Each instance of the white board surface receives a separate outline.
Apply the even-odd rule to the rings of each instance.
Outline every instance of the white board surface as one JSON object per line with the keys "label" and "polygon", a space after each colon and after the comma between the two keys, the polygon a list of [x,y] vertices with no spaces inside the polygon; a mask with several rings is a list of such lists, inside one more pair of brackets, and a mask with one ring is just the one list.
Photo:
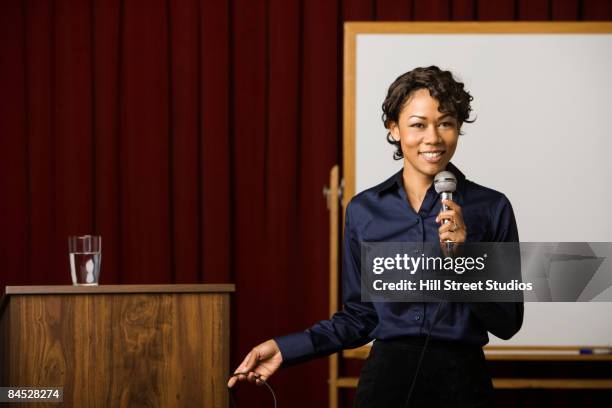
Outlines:
{"label": "white board surface", "polygon": [[[392,159],[393,147],[386,142],[386,131],[381,120],[381,106],[389,86],[397,76],[419,66],[438,65],[455,73],[474,97],[472,114],[478,118],[474,124],[465,124],[453,162],[473,181],[500,191],[508,196],[516,214],[521,241],[555,242],[560,241],[612,241],[612,215],[608,210],[612,201],[612,184],[609,179],[612,174],[612,34],[358,34],[356,42],[355,137],[355,193],[380,183],[400,168],[403,163]],[[595,302],[591,303],[527,303],[523,329],[512,339],[506,342],[491,336],[491,344],[520,345],[612,345],[612,303]]]}

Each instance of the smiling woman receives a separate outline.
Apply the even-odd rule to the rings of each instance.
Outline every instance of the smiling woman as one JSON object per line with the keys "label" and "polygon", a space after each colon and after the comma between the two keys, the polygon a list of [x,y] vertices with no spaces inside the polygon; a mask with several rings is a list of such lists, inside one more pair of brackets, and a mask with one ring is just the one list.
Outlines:
{"label": "smiling woman", "polygon": [[[382,118],[385,126],[389,131],[387,135],[387,141],[397,147],[393,157],[398,160],[403,158],[406,182],[424,187],[432,183],[429,179],[445,169],[455,152],[462,124],[474,122],[468,118],[471,111],[470,103],[473,98],[464,88],[463,83],[455,81],[450,71],[443,71],[434,65],[426,68],[417,68],[398,77],[390,87],[382,106],[383,112]],[[413,189],[407,190],[409,203],[417,212],[425,194],[419,194]]]}
{"label": "smiling woman", "polygon": [[[343,258],[343,309],[327,320],[320,321],[305,331],[277,337],[254,347],[237,369],[238,375],[229,380],[230,387],[240,380],[265,381],[279,368],[375,341],[360,376],[355,402],[355,408],[418,406],[491,406],[493,402],[493,387],[486,369],[482,346],[488,342],[488,332],[504,339],[512,337],[522,326],[523,303],[424,303],[368,302],[361,295],[361,244],[365,242],[393,242],[416,243],[450,241],[458,243],[473,241],[518,242],[518,231],[510,202],[503,194],[470,181],[450,161],[456,150],[462,125],[469,121],[471,96],[449,71],[430,66],[413,70],[397,78],[390,87],[383,105],[383,122],[388,131],[387,140],[398,148],[393,158],[403,160],[404,168],[385,181],[356,195],[347,206]],[[440,171],[451,171],[457,182],[453,200],[441,200],[433,185],[434,178]]]}

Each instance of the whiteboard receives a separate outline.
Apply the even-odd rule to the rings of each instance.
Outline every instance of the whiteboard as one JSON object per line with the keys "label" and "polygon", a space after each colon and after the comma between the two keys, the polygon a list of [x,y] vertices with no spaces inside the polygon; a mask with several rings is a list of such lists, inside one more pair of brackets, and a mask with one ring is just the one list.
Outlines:
{"label": "whiteboard", "polygon": [[[403,166],[392,158],[394,147],[386,142],[386,132],[381,119],[381,106],[389,86],[399,75],[419,66],[437,65],[454,73],[474,97],[472,115],[478,119],[472,124],[464,124],[455,155],[451,161],[462,170],[468,179],[506,194],[514,207],[521,241],[557,242],[562,241],[612,241],[612,215],[607,210],[612,202],[612,184],[608,180],[612,172],[612,24],[600,25],[599,33],[580,33],[572,23],[570,32],[524,32],[525,24],[495,33],[461,31],[456,33],[411,32],[405,33],[401,25],[389,23],[391,27],[400,27],[399,32],[379,26],[374,30],[353,28],[354,38],[347,40],[348,50],[349,77],[345,109],[355,109],[344,118],[354,119],[354,126],[349,124],[345,139],[353,133],[354,141],[345,142],[345,174],[355,179],[345,181],[351,195],[378,184]],[[508,342],[491,336],[490,344],[517,345],[612,345],[612,302],[587,303],[526,303],[523,329]],[[606,260],[599,273],[611,271],[610,261]],[[551,27],[556,23],[543,23]],[[547,31],[564,31],[558,28]]]}

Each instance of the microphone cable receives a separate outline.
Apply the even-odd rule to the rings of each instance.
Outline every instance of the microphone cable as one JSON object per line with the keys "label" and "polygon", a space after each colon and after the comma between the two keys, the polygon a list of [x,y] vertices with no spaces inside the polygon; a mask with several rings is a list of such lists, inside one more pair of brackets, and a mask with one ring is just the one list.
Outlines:
{"label": "microphone cable", "polygon": [[[414,389],[422,363],[433,328],[435,326],[438,314],[441,304],[447,302],[439,302],[436,307],[430,327],[428,328],[428,332],[423,345],[415,371],[404,407],[409,408],[409,403],[414,390]],[[266,386],[272,396],[273,400],[274,408],[277,408],[277,399],[274,391],[270,384],[263,379],[259,378],[259,374],[255,373],[256,378],[265,386]],[[228,389],[230,397],[231,407],[237,408],[237,404],[234,396],[233,389]],[[238,372],[231,375],[230,378],[240,375],[248,376],[249,372]]]}
{"label": "microphone cable", "polygon": [[433,316],[431,325],[430,326],[421,351],[417,365],[406,400],[404,404],[404,408],[409,408],[410,399],[413,393],[416,382],[421,366],[429,340],[431,335],[432,330],[436,323],[437,317],[441,304],[447,302],[443,301],[438,303]]}
{"label": "microphone cable", "polygon": [[[277,399],[274,391],[270,384],[264,380],[260,378],[259,374],[255,373],[256,379],[260,381],[264,385],[265,385],[271,394],[273,399],[274,407],[277,408]],[[237,405],[234,397],[233,388],[228,388],[231,404],[232,407],[237,408]],[[248,377],[249,372],[237,372],[233,374],[228,378],[235,377],[239,375],[245,375]]]}

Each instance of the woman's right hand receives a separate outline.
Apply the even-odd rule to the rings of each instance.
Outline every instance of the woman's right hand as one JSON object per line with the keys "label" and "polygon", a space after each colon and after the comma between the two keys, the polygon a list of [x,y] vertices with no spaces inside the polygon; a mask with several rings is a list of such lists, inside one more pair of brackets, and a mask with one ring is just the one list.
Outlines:
{"label": "woman's right hand", "polygon": [[247,374],[238,374],[231,377],[227,384],[228,388],[233,387],[237,381],[242,381],[247,380],[254,383],[261,384],[260,380],[267,381],[269,377],[277,371],[283,361],[281,353],[277,343],[271,339],[265,342],[260,344],[252,349],[247,355],[234,373],[249,373]]}

